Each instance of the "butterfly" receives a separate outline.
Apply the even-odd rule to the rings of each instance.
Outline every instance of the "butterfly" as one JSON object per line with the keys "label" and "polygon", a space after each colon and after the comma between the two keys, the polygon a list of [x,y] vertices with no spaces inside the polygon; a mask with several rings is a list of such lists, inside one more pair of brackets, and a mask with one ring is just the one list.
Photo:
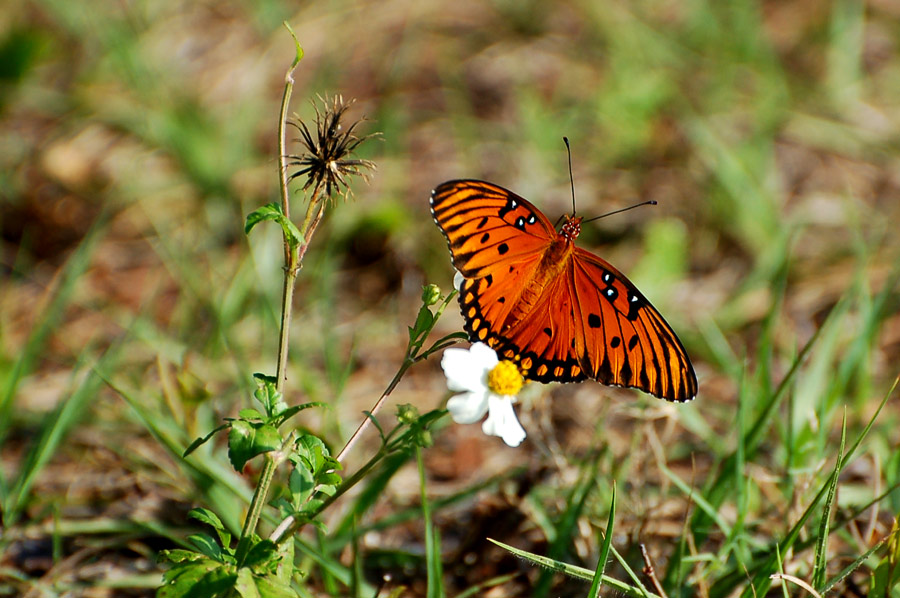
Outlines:
{"label": "butterfly", "polygon": [[581,230],[582,217],[565,216],[559,232],[534,205],[513,192],[493,184],[476,180],[451,180],[433,189],[430,200],[431,214],[448,242],[453,264],[463,277],[458,297],[467,332],[472,342],[483,342],[497,351],[500,357],[516,362],[525,378],[541,382],[576,382],[591,378],[603,384],[635,388],[670,401],[693,400],[699,386],[687,352],[671,327],[633,284],[611,264],[574,244]]}

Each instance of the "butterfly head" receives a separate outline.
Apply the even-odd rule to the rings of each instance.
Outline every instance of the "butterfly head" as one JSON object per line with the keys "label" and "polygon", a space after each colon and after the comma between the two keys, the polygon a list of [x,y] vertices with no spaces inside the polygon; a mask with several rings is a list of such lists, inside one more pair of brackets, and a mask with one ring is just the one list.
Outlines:
{"label": "butterfly head", "polygon": [[581,231],[581,223],[583,218],[579,216],[572,216],[564,215],[564,219],[559,234],[566,239],[573,242],[579,235]]}

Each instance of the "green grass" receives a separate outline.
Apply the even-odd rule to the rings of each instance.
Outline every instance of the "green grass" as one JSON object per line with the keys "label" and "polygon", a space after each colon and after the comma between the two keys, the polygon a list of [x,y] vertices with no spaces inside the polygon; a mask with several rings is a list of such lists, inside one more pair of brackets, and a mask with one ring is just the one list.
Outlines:
{"label": "green grass", "polygon": [[[529,439],[515,451],[447,421],[433,429],[435,446],[389,458],[322,519],[327,529],[295,537],[301,595],[389,595],[404,585],[409,596],[476,596],[497,585],[510,596],[585,596],[596,573],[629,589],[600,586],[599,595],[656,593],[639,549],[643,543],[667,596],[759,596],[800,590],[777,572],[796,577],[823,591],[899,597],[897,542],[887,540],[900,508],[897,393],[900,257],[896,169],[900,19],[882,7],[844,0],[813,5],[737,3],[464,3],[457,8],[389,1],[366,6],[346,1],[297,7],[278,2],[187,7],[171,4],[99,4],[86,14],[60,2],[22,4],[0,32],[0,414],[0,596],[39,588],[48,596],[114,583],[145,596],[158,550],[185,546],[197,527],[185,514],[195,505],[213,509],[233,535],[238,534],[261,464],[235,474],[222,441],[214,440],[183,460],[183,449],[250,403],[254,372],[274,373],[281,293],[281,245],[276,226],[242,235],[245,214],[278,198],[276,125],[281,86],[293,49],[280,20],[290,21],[306,53],[295,75],[293,110],[308,120],[316,93],[356,97],[353,116],[367,115],[384,138],[362,145],[360,156],[379,164],[369,185],[354,184],[355,200],[330,207],[298,279],[286,400],[291,405],[320,400],[331,407],[302,413],[299,428],[321,435],[336,454],[399,367],[423,283],[451,286],[446,246],[427,213],[427,193],[446,178],[485,178],[524,194],[554,220],[570,206],[563,134],[571,138],[578,212],[588,217],[650,198],[660,205],[592,223],[578,241],[627,272],[679,332],[701,377],[696,401],[678,406],[592,384],[535,388],[519,408]],[[444,385],[434,358],[411,369],[380,416],[384,429],[393,428],[394,404],[414,403],[423,413],[441,405]],[[350,475],[376,451],[374,432],[352,452],[345,474]],[[548,561],[533,565],[488,542],[488,538]],[[456,313],[446,313],[437,327],[441,335],[461,328]],[[263,511],[264,532],[278,522],[275,510]],[[303,194],[294,189],[294,213],[303,214]],[[280,478],[272,496],[289,495]]]}

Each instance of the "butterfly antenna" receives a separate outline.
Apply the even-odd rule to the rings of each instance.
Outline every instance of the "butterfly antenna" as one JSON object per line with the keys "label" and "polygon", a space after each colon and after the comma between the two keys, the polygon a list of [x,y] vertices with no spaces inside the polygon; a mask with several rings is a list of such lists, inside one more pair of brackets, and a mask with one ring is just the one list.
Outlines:
{"label": "butterfly antenna", "polygon": [[570,177],[570,183],[572,199],[573,208],[572,215],[574,218],[575,212],[575,198],[574,181],[572,167],[572,163],[571,150],[568,138],[564,135],[563,140],[567,148],[568,164],[568,169]]}
{"label": "butterfly antenna", "polygon": [[639,203],[620,209],[598,216],[588,219],[583,221],[583,223],[587,223],[616,214],[630,210],[639,207],[646,205],[657,205],[658,202],[655,200],[650,200]]}

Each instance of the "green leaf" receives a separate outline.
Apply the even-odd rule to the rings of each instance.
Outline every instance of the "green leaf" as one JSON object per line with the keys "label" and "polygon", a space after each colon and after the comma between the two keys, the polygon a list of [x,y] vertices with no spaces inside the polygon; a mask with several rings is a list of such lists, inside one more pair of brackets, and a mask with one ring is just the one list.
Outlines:
{"label": "green leaf", "polygon": [[[227,580],[230,573],[228,569],[223,568],[221,564],[209,559],[203,559],[199,561],[183,562],[166,571],[163,576],[163,584],[157,591],[156,598],[183,598],[197,596],[213,596],[213,592],[205,593],[200,593],[204,590],[209,590],[217,581]],[[222,583],[221,592],[226,590],[233,584],[233,580],[231,584]]]}
{"label": "green leaf", "polygon": [[216,514],[210,510],[205,508],[194,508],[188,513],[188,517],[195,519],[212,527],[217,530],[226,530],[223,524]]}
{"label": "green leaf", "polygon": [[188,516],[213,527],[216,531],[219,538],[220,544],[227,553],[231,542],[231,535],[226,529],[222,522],[214,512],[204,508],[194,508],[188,514]]}
{"label": "green leaf", "polygon": [[315,477],[323,468],[326,463],[326,456],[328,460],[329,465],[333,460],[330,459],[330,453],[327,447],[321,439],[311,434],[304,434],[297,439],[296,446],[296,453],[306,464]]}
{"label": "green leaf", "polygon": [[259,422],[248,422],[241,420],[234,420],[229,435],[229,458],[236,471],[241,472],[247,461],[262,453],[278,449],[281,445],[282,439],[276,428],[272,425]]}
{"label": "green leaf", "polygon": [[245,223],[245,234],[249,234],[252,229],[258,224],[263,221],[272,220],[276,222],[281,226],[284,237],[292,248],[294,248],[304,243],[305,239],[296,226],[290,220],[285,217],[280,205],[276,203],[270,203],[254,211],[247,215]]}
{"label": "green leaf", "polygon": [[242,568],[238,571],[236,581],[234,587],[237,592],[244,598],[261,598],[261,595],[256,585],[256,582],[250,568]]}
{"label": "green leaf", "polygon": [[275,426],[279,426],[286,421],[301,411],[314,407],[327,407],[327,404],[322,402],[314,401],[290,407],[276,413],[277,418],[275,422]]}
{"label": "green leaf", "polygon": [[250,421],[257,420],[262,420],[263,416],[257,410],[250,408],[240,409],[239,414],[240,418],[246,420]]}
{"label": "green leaf", "polygon": [[237,577],[233,570],[232,566],[218,568],[210,571],[205,575],[199,581],[192,590],[190,596],[222,596],[229,590],[234,587]]}
{"label": "green leaf", "polygon": [[[244,561],[244,567],[260,567],[270,562],[278,556],[278,545],[270,540],[265,539],[254,545],[249,551]],[[272,569],[274,570],[274,562]]]}
{"label": "green leaf", "polygon": [[296,53],[295,54],[295,58],[291,66],[291,71],[301,61],[304,55],[304,52],[294,32],[290,26],[287,21],[283,21],[284,27],[288,30],[294,41]]}
{"label": "green leaf", "polygon": [[281,586],[287,586],[289,589],[294,571],[294,541],[282,541],[278,546],[279,560],[276,568],[275,577],[270,580],[276,582]]}
{"label": "green leaf", "polygon": [[194,551],[183,549],[171,549],[169,550],[162,550],[159,554],[159,559],[161,562],[180,563],[187,561],[196,561],[205,558],[204,556]]}
{"label": "green leaf", "polygon": [[184,452],[182,456],[186,458],[186,457],[200,446],[205,443],[214,435],[218,432],[228,427],[231,424],[227,423],[217,427],[208,434],[206,436],[195,439],[188,447]]}
{"label": "green leaf", "polygon": [[[265,576],[256,580],[257,588],[259,591],[261,598],[295,598],[299,595],[294,591],[289,582],[285,582],[273,576]],[[285,542],[285,544],[294,544],[291,542]]]}
{"label": "green leaf", "polygon": [[253,378],[262,385],[268,383],[272,384],[273,386],[277,384],[277,377],[268,375],[261,373],[257,372],[253,374]]}
{"label": "green leaf", "polygon": [[413,342],[421,336],[429,331],[433,325],[434,321],[434,316],[427,306],[422,305],[419,310],[414,326],[409,329],[410,341]]}
{"label": "green leaf", "polygon": [[299,510],[302,504],[310,497],[315,486],[315,482],[312,473],[305,467],[295,467],[289,475],[288,484],[292,499],[291,504],[294,510]]}
{"label": "green leaf", "polygon": [[270,203],[261,207],[247,215],[245,223],[245,234],[249,234],[254,227],[261,222],[268,220],[277,220],[285,218],[281,206],[276,203]]}
{"label": "green leaf", "polygon": [[218,562],[224,562],[224,557],[221,546],[210,535],[203,533],[188,535],[188,540],[205,556]]}

